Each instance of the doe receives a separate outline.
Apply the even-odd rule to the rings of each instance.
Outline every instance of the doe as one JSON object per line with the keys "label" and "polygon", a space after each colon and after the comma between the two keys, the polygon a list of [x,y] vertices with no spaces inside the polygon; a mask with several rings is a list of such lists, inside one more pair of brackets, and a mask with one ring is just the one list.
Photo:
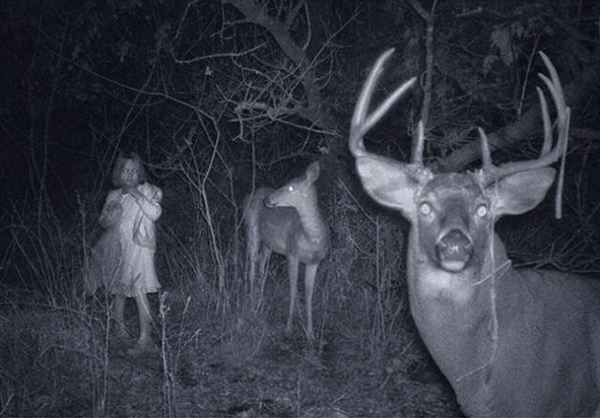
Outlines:
{"label": "doe", "polygon": [[308,339],[313,340],[312,300],[318,266],[325,257],[329,248],[329,229],[319,210],[315,182],[319,176],[320,167],[318,162],[312,162],[301,177],[292,179],[279,189],[259,188],[245,200],[245,219],[247,239],[247,258],[251,293],[254,294],[255,279],[257,267],[261,278],[264,277],[266,266],[272,251],[287,257],[290,291],[289,312],[286,331],[291,332],[296,301],[299,266],[302,262],[305,267],[305,298],[307,325],[306,332]]}
{"label": "doe", "polygon": [[494,224],[501,216],[525,213],[540,204],[555,179],[555,170],[548,166],[558,160],[566,150],[570,115],[556,70],[547,57],[540,53],[550,76],[539,75],[550,92],[556,107],[557,144],[552,146],[554,133],[546,101],[542,92],[538,89],[544,129],[544,144],[539,159],[493,165],[485,133],[480,129],[483,167],[475,172],[457,173],[436,173],[424,166],[422,158],[424,135],[421,122],[410,164],[367,152],[363,140],[364,135],[416,81],[414,77],[403,84],[371,114],[367,114],[374,87],[385,62],[394,50],[389,50],[379,57],[363,87],[355,108],[350,130],[349,145],[364,189],[378,203],[398,211],[411,223],[408,246],[407,275],[410,308],[421,337],[439,367],[451,384],[464,413],[479,416],[581,416],[600,415],[600,281],[554,271],[513,269],[503,244],[494,231]]}

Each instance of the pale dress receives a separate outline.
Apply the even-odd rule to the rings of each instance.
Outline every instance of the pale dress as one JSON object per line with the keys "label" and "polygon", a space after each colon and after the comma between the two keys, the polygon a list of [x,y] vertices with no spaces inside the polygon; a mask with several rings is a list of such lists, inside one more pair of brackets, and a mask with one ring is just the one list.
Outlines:
{"label": "pale dress", "polygon": [[156,274],[154,259],[154,250],[136,244],[133,240],[133,233],[136,219],[140,210],[139,206],[131,195],[127,194],[121,196],[120,202],[123,210],[121,220],[118,227],[120,243],[122,252],[122,257],[119,277],[113,284],[111,291],[116,294],[121,294],[130,297],[132,297],[139,293],[155,293],[161,287]]}
{"label": "pale dress", "polygon": [[[132,298],[141,293],[153,293],[158,291],[161,287],[156,274],[154,258],[155,249],[140,245],[134,241],[134,230],[139,216],[145,216],[135,198],[129,194],[123,195],[119,189],[110,193],[104,206],[103,213],[111,210],[110,208],[116,206],[121,208],[121,214],[117,223],[107,228],[98,242],[92,250],[92,267],[86,284],[89,293],[94,293],[97,287],[103,284],[108,292]],[[160,215],[160,208],[159,204],[161,193],[158,188],[158,198],[150,197],[151,190],[150,186],[142,185],[137,187],[153,204],[158,206]]]}

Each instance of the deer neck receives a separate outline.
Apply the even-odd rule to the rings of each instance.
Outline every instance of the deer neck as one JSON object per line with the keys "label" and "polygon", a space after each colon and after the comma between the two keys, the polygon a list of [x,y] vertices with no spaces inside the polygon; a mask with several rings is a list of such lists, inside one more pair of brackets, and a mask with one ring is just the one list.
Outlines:
{"label": "deer neck", "polygon": [[322,241],[328,231],[323,220],[315,197],[314,199],[309,199],[306,204],[296,207],[303,230],[304,234],[309,241],[317,242]]}
{"label": "deer neck", "polygon": [[475,267],[460,273],[450,273],[432,266],[423,253],[419,251],[418,235],[414,227],[409,236],[408,273],[408,280],[411,311],[420,334],[432,356],[459,396],[459,401],[463,396],[471,399],[475,396],[486,398],[484,394],[497,344],[497,318],[494,285],[497,280],[501,280],[503,275],[508,273],[510,265],[501,241],[494,235],[493,251],[486,251],[486,257],[478,263],[480,268]]}

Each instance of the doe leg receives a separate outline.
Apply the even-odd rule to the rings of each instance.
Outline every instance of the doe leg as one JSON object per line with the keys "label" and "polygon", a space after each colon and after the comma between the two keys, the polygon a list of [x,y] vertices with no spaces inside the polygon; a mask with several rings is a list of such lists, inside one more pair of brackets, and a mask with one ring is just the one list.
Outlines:
{"label": "doe leg", "polygon": [[286,332],[289,334],[292,330],[292,325],[293,317],[295,309],[295,305],[297,293],[297,285],[299,265],[299,258],[292,256],[288,256],[287,260],[288,262],[288,273],[290,285],[290,294],[289,311],[287,324],[286,328]]}
{"label": "doe leg", "polygon": [[309,340],[312,340],[314,337],[313,329],[312,308],[312,300],[315,282],[316,275],[319,264],[307,264],[305,267],[305,302],[307,318],[307,335]]}
{"label": "doe leg", "polygon": [[258,257],[258,280],[259,278],[258,287],[258,298],[257,303],[254,304],[257,309],[262,305],[266,280],[267,272],[267,266],[269,262],[272,251],[264,242],[261,246]]}
{"label": "doe leg", "polygon": [[256,228],[247,228],[247,267],[249,287],[251,297],[254,297],[254,285],[256,274],[256,266],[258,255],[259,244],[257,238],[257,231],[253,230]]}

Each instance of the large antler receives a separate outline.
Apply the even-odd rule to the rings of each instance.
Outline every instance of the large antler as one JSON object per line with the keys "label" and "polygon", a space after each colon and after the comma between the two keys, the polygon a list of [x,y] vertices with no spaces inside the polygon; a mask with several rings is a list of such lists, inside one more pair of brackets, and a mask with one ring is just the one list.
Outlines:
{"label": "large antler", "polygon": [[479,128],[482,152],[482,173],[485,184],[490,184],[503,177],[518,172],[531,170],[549,165],[555,162],[565,153],[569,134],[570,114],[570,109],[566,104],[562,87],[555,67],[546,55],[540,51],[541,56],[550,75],[550,79],[542,73],[538,75],[546,85],[552,96],[556,108],[557,142],[552,148],[553,136],[547,102],[544,94],[540,88],[536,88],[538,93],[542,114],[544,130],[544,142],[539,159],[505,163],[496,167],[492,162],[487,136],[483,130]]}
{"label": "large antler", "polygon": [[[370,155],[364,146],[363,137],[387,112],[416,82],[416,77],[413,77],[401,85],[373,112],[369,116],[367,113],[374,89],[383,69],[385,63],[394,51],[393,48],[387,50],[378,58],[367,79],[362,89],[358,100],[356,104],[351,124],[349,142],[349,147],[352,154],[355,158]],[[424,136],[422,123],[419,122],[416,145],[413,150],[412,163],[421,166],[422,164],[422,155]]]}

